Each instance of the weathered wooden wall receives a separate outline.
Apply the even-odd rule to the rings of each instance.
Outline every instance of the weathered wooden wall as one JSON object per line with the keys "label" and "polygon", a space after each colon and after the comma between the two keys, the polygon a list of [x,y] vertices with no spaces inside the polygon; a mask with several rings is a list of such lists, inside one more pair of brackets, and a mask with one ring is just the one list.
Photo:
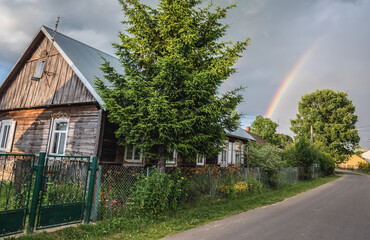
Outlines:
{"label": "weathered wooden wall", "polygon": [[12,152],[23,153],[33,153],[37,154],[42,151],[42,152],[46,151],[52,117],[64,117],[69,119],[68,133],[67,135],[66,154],[69,155],[93,155],[97,145],[97,132],[100,131],[99,127],[99,109],[93,104],[85,104],[87,105],[82,105],[33,109],[18,110],[12,111],[0,111],[0,120],[11,119],[17,121]]}
{"label": "weathered wooden wall", "polygon": [[50,49],[51,42],[45,37],[33,48],[36,48],[26,62],[23,65],[13,79],[10,79],[10,84],[4,92],[0,93],[0,110],[8,109],[29,108],[29,107],[44,106],[59,104],[91,102],[95,101],[94,98],[73,71],[58,51],[53,47],[45,64],[45,70],[50,74],[43,74],[43,76],[39,82],[29,80],[34,74],[36,70],[38,62],[41,60],[46,60],[45,55],[45,51]]}

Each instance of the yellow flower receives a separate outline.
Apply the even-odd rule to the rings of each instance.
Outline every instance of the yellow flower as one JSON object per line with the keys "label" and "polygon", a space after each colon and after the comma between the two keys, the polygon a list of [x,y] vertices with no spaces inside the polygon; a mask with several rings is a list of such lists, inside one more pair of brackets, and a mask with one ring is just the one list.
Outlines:
{"label": "yellow flower", "polygon": [[148,180],[148,178],[145,178],[145,180]]}
{"label": "yellow flower", "polygon": [[184,179],[182,176],[181,179]]}
{"label": "yellow flower", "polygon": [[176,180],[179,182],[180,182],[180,180]]}

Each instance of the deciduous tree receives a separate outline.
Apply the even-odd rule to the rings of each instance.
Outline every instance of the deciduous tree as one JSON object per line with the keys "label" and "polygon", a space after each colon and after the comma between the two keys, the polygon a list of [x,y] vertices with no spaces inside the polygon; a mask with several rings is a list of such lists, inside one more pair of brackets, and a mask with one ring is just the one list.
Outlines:
{"label": "deciduous tree", "polygon": [[312,93],[303,95],[298,105],[298,111],[297,118],[291,121],[291,130],[299,136],[305,136],[306,138],[310,138],[310,126],[313,126],[314,136],[314,141],[318,141],[324,144],[327,148],[330,154],[335,158],[336,162],[340,162],[346,159],[349,154],[353,154],[359,143],[358,131],[355,127],[357,120],[357,115],[355,115],[355,107],[352,102],[348,97],[347,93],[340,91],[335,92],[334,90],[326,89],[318,90]]}

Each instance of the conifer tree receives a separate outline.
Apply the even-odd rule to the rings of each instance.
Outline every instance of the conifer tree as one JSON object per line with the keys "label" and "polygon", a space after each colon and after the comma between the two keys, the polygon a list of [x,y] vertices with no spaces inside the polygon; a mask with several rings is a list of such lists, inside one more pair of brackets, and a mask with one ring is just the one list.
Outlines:
{"label": "conifer tree", "polygon": [[216,6],[212,3],[202,7],[200,0],[160,0],[156,9],[142,3],[138,0],[120,0],[125,18],[125,30],[119,33],[120,43],[113,44],[123,69],[122,74],[107,62],[101,68],[111,86],[106,86],[99,78],[96,83],[99,92],[105,104],[109,120],[118,125],[118,129],[115,133],[121,145],[134,145],[143,149],[145,156],[158,160],[158,171],[164,172],[166,160],[171,157],[173,150],[177,151],[183,159],[195,159],[198,154],[207,157],[215,156],[226,138],[225,129],[231,131],[236,129],[240,115],[233,112],[242,100],[241,87],[223,94],[219,92],[220,85],[237,70],[233,66],[246,48],[250,40],[231,42],[226,42],[219,40],[225,36],[228,26],[220,22],[226,17],[228,12],[235,4],[224,7]]}

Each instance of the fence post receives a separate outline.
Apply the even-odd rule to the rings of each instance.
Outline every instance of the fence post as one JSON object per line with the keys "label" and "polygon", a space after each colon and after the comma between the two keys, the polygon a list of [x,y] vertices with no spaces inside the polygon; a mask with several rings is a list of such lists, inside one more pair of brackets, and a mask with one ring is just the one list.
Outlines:
{"label": "fence post", "polygon": [[86,208],[85,213],[85,217],[84,222],[86,223],[90,222],[91,209],[92,205],[92,201],[94,190],[94,186],[96,173],[97,165],[97,158],[98,157],[94,156],[92,165],[90,177],[89,188],[88,192]]}
{"label": "fence post", "polygon": [[212,181],[211,175],[211,171],[210,167],[208,172],[209,178],[209,188],[210,186],[209,193],[209,199],[211,202],[212,198],[212,185],[211,181]]}
{"label": "fence post", "polygon": [[37,207],[39,200],[39,194],[41,186],[43,175],[43,170],[45,161],[46,153],[44,152],[40,152],[39,157],[37,168],[37,172],[35,182],[34,190],[33,192],[31,205],[30,210],[29,221],[27,231],[29,232],[33,232],[35,224],[36,217]]}
{"label": "fence post", "polygon": [[145,168],[147,169],[147,173],[146,174],[148,178],[149,176],[149,171],[150,173],[149,168],[150,167]]}
{"label": "fence post", "polygon": [[98,170],[97,184],[96,189],[95,200],[93,213],[92,220],[93,222],[97,221],[98,215],[98,208],[100,192],[101,175],[102,171],[102,167],[103,166],[99,165]]}
{"label": "fence post", "polygon": [[244,168],[244,170],[246,178],[246,182],[248,183],[248,177],[247,168]]}

